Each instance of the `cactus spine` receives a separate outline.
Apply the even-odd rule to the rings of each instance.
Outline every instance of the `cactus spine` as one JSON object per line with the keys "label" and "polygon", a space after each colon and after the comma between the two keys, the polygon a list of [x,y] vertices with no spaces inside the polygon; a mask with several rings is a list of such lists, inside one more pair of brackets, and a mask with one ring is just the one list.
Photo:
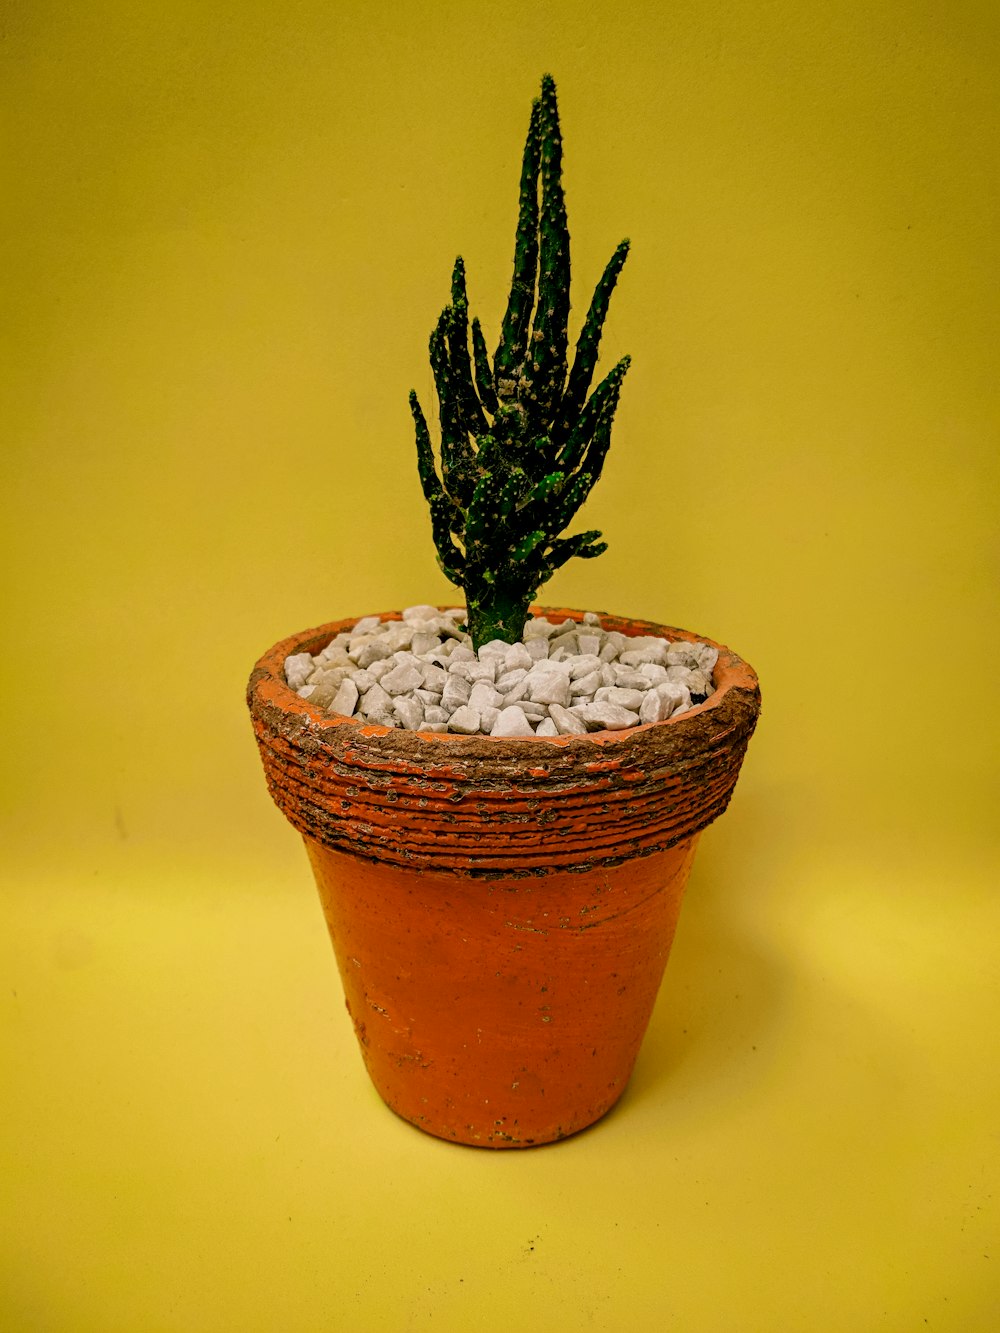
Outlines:
{"label": "cactus spine", "polygon": [[409,399],[415,426],[419,477],[429,508],[439,563],[447,578],[465,590],[470,632],[476,649],[493,638],[515,643],[521,637],[528,607],[541,585],[571,557],[593,558],[607,549],[598,530],[560,538],[600,475],[629,358],[624,356],[590,393],[608,304],[630,246],[626,239],[617,246],[597,286],[577,342],[572,367],[567,365],[570,274],[569,236],[562,183],[562,147],[554,80],[546,74],[532,110],[523,157],[512,285],[492,366],[479,319],[469,320],[464,262],[456,258],[449,302],[430,337],[430,359],[438,397],[441,435],[437,462],[428,425],[415,391]]}

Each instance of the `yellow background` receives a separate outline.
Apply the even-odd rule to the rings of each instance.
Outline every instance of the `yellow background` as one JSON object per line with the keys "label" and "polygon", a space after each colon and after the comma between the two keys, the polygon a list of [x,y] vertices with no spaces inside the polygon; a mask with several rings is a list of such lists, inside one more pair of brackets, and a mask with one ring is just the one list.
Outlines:
{"label": "yellow background", "polygon": [[[320,1330],[942,1330],[1000,1328],[997,822],[998,12],[992,0],[639,4],[260,0],[63,4],[13,0],[4,5],[3,732],[1,1327],[76,1333]],[[668,976],[633,1083],[618,1112],[582,1137],[537,1152],[491,1154],[426,1139],[384,1111],[363,1076],[301,846],[267,799],[241,695],[251,664],[278,637],[327,619],[454,597],[436,569],[415,469],[406,391],[432,396],[425,344],[460,250],[492,344],[509,277],[519,156],[531,98],[545,69],[559,83],[578,311],[619,238],[634,241],[606,331],[604,363],[633,354],[608,467],[583,516],[611,542],[602,559],[565,569],[545,591],[552,600],[676,623],[730,643],[761,672],[766,707],[732,809],[703,839]]]}

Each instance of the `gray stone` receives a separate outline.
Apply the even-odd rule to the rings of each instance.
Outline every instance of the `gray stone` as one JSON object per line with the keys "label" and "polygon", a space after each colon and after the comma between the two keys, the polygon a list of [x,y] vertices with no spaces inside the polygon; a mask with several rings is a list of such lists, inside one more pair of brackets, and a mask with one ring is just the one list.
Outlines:
{"label": "gray stone", "polygon": [[518,668],[513,670],[505,670],[502,675],[498,677],[495,683],[497,688],[501,693],[505,693],[513,688],[527,677],[528,671],[522,668]]}
{"label": "gray stone", "polygon": [[472,685],[469,698],[469,706],[481,712],[485,707],[500,707],[502,696],[491,683],[485,680],[479,680]]}
{"label": "gray stone", "polygon": [[618,687],[603,687],[596,692],[595,702],[607,702],[633,712],[638,713],[644,697],[644,692],[636,690],[623,689]]}
{"label": "gray stone", "polygon": [[485,681],[492,685],[495,681],[498,659],[494,658],[479,662],[468,663],[462,673],[473,684],[481,681]]}
{"label": "gray stone", "polygon": [[381,622],[379,616],[369,616],[361,619],[354,625],[351,633],[353,637],[369,634],[379,628]]}
{"label": "gray stone", "polygon": [[437,607],[432,606],[428,604],[422,604],[405,608],[402,613],[403,619],[408,622],[421,621],[436,620],[440,613]]}
{"label": "gray stone", "polygon": [[607,662],[614,661],[629,642],[628,637],[616,631],[608,631],[605,636],[605,640],[599,654],[602,661]]}
{"label": "gray stone", "polygon": [[308,653],[301,653],[288,656],[285,660],[284,667],[286,681],[292,689],[298,691],[306,682],[314,670],[314,664],[312,656]]}
{"label": "gray stone", "polygon": [[[331,667],[342,667],[348,669],[353,668],[354,663],[347,653],[346,644],[341,644],[336,639],[315,658],[316,664]],[[309,656],[305,654],[299,656]]]}
{"label": "gray stone", "polygon": [[528,718],[536,721],[549,716],[549,705],[542,703],[537,703],[530,700],[520,700],[519,705],[522,710]]}
{"label": "gray stone", "polygon": [[380,684],[376,683],[361,696],[359,710],[369,720],[385,725],[394,725],[397,719],[390,697]]}
{"label": "gray stone", "polygon": [[563,649],[567,655],[576,656],[578,651],[577,633],[573,630],[566,632],[562,632],[550,639],[550,648],[549,655],[550,659]]}
{"label": "gray stone", "polygon": [[448,674],[441,666],[429,662],[422,665],[423,680],[423,688],[433,690],[439,693],[444,689]]}
{"label": "gray stone", "polygon": [[592,699],[602,685],[602,676],[600,672],[595,670],[579,679],[571,681],[571,696],[582,696]]}
{"label": "gray stone", "polygon": [[411,645],[414,633],[413,626],[403,622],[390,622],[382,627],[381,634],[386,645],[393,654],[400,650],[407,648]]}
{"label": "gray stone", "polygon": [[669,680],[653,687],[655,693],[670,704],[669,716],[679,712],[685,711],[691,707],[691,696],[688,687],[676,681]]}
{"label": "gray stone", "polygon": [[526,651],[534,662],[547,659],[548,655],[548,641],[546,637],[542,636],[537,636],[525,640],[524,646]]}
{"label": "gray stone", "polygon": [[454,712],[448,721],[449,730],[459,734],[475,734],[479,732],[481,724],[481,717],[478,710],[468,705],[463,705]]}
{"label": "gray stone", "polygon": [[639,719],[642,724],[656,723],[667,719],[673,710],[673,703],[653,689],[647,692],[642,701],[639,711]]}
{"label": "gray stone", "polygon": [[599,729],[614,730],[626,729],[638,725],[639,721],[638,713],[609,702],[593,702],[583,706],[579,710],[590,731]]}
{"label": "gray stone", "polygon": [[524,699],[528,692],[530,682],[528,672],[522,672],[518,680],[508,688],[500,691],[500,681],[497,688],[502,695],[502,704],[507,705],[519,702]]}
{"label": "gray stone", "polygon": [[373,639],[358,650],[354,655],[354,660],[359,667],[363,669],[368,667],[375,662],[392,656],[392,650],[384,643]]}
{"label": "gray stone", "polygon": [[615,685],[620,688],[639,690],[644,692],[650,688],[651,682],[649,678],[637,670],[616,664],[614,668],[616,675]]}
{"label": "gray stone", "polygon": [[[360,670],[356,669],[351,673],[351,677],[359,690],[359,694],[363,695],[377,683],[378,679],[376,672],[370,669]],[[372,664],[377,667],[382,664]]]}
{"label": "gray stone", "polygon": [[406,730],[415,731],[420,729],[424,721],[424,709],[416,699],[401,696],[393,699],[393,708]]}
{"label": "gray stone", "polygon": [[557,726],[550,717],[545,717],[538,725],[535,731],[535,735],[539,737],[554,737],[560,734]]}
{"label": "gray stone", "polygon": [[555,703],[566,707],[570,698],[570,684],[568,672],[557,664],[539,664],[534,665],[528,677],[528,696],[532,701],[550,704]]}
{"label": "gray stone", "polygon": [[416,656],[421,658],[436,649],[441,647],[441,639],[437,633],[425,632],[414,633],[411,643],[411,650]]}
{"label": "gray stone", "polygon": [[550,717],[557,727],[559,734],[584,734],[587,730],[587,726],[576,710],[570,710],[553,703],[549,708]]}
{"label": "gray stone", "polygon": [[529,651],[523,643],[519,643],[509,646],[503,660],[503,670],[505,675],[517,670],[529,670],[535,660]]}
{"label": "gray stone", "polygon": [[666,665],[669,645],[666,639],[650,636],[638,636],[628,641],[628,649],[623,649],[619,655],[619,661],[624,665],[637,667],[644,663],[654,663],[660,665]]}
{"label": "gray stone", "polygon": [[423,673],[419,666],[406,662],[401,663],[383,675],[379,683],[383,689],[393,696],[403,695],[423,685]]}
{"label": "gray stone", "polygon": [[481,663],[492,660],[504,662],[507,654],[512,645],[503,640],[495,639],[482,644],[479,649],[478,656]]}
{"label": "gray stone", "polygon": [[349,678],[344,678],[328,703],[328,711],[348,717],[353,716],[359,697],[359,692],[354,681]]}
{"label": "gray stone", "polygon": [[534,730],[522,709],[517,705],[513,705],[499,711],[498,715],[489,735],[503,737],[526,736],[534,736]]}
{"label": "gray stone", "polygon": [[544,617],[533,617],[526,622],[522,641],[527,645],[531,639],[549,638],[557,629]]}
{"label": "gray stone", "polygon": [[462,677],[449,674],[444,685],[441,701],[441,706],[450,712],[467,703],[470,697],[471,689],[469,682]]}
{"label": "gray stone", "polygon": [[667,668],[661,665],[650,663],[644,663],[638,669],[638,673],[644,677],[653,685],[663,682],[668,678]]}
{"label": "gray stone", "polygon": [[575,656],[571,661],[569,667],[570,678],[575,680],[601,670],[602,664],[599,655],[589,653]]}

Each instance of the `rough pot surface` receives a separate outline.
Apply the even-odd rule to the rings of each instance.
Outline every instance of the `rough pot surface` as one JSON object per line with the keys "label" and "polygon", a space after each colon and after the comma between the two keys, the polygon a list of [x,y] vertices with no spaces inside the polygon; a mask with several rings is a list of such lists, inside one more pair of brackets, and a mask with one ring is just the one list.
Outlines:
{"label": "rough pot surface", "polygon": [[[721,644],[711,697],[680,717],[623,731],[547,738],[500,738],[400,731],[327,714],[297,696],[284,680],[283,661],[292,653],[318,650],[355,618],[296,634],[265,653],[252,673],[247,696],[269,788],[278,806],[305,838],[363,1055],[378,1092],[395,1111],[431,1133],[457,1141],[498,1147],[547,1142],[582,1129],[605,1113],[623,1092],[651,1012],[671,941],[698,833],[727,807],[759,710],[761,696],[753,669]],[[602,625],[626,634],[712,642],[683,630],[601,614]],[[582,612],[538,608],[538,614],[580,620]]]}

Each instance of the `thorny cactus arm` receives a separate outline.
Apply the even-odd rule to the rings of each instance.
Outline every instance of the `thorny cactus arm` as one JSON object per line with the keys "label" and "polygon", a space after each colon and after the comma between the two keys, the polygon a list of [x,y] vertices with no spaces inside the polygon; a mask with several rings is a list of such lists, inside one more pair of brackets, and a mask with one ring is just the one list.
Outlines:
{"label": "thorny cactus arm", "polygon": [[592,558],[607,549],[596,529],[567,538],[560,537],[599,477],[610,442],[612,424],[629,358],[622,358],[589,395],[610,298],[628,252],[628,241],[619,244],[598,284],[578,339],[573,366],[566,377],[570,278],[569,237],[561,178],[561,140],[554,82],[547,74],[532,110],[523,157],[513,271],[510,294],[492,367],[479,320],[469,321],[464,262],[456,259],[449,302],[430,338],[430,358],[440,407],[440,466],[436,462],[427,423],[415,392],[409,398],[417,436],[418,471],[431,514],[433,535],[443,573],[465,590],[470,630],[475,648],[496,637],[512,643],[521,637],[528,606],[542,584],[571,557]]}

